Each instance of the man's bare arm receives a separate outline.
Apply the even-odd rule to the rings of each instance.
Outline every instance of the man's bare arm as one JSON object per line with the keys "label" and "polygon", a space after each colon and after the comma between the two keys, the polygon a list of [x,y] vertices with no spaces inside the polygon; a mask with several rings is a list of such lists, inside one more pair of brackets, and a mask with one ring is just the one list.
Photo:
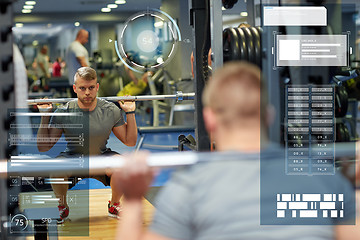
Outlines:
{"label": "man's bare arm", "polygon": [[[137,141],[137,127],[135,117],[135,113],[129,113],[131,114],[126,114],[127,121],[128,122],[123,125],[118,127],[115,127],[112,129],[116,137],[124,143],[125,145],[130,146],[135,146]],[[126,112],[134,112],[136,107],[136,105],[134,101],[119,101],[120,107]]]}
{"label": "man's bare arm", "polygon": [[85,57],[83,56],[79,57],[76,57],[77,61],[80,63],[81,67],[88,67],[88,64]]}
{"label": "man's bare arm", "polygon": [[122,142],[127,146],[135,146],[137,141],[137,128],[135,118],[135,114],[130,114],[127,116],[127,120],[128,122],[123,125],[118,127],[114,127],[112,130],[115,136]]}
{"label": "man's bare arm", "polygon": [[[51,128],[49,126],[50,116],[42,116],[41,119],[40,126],[37,133],[37,145],[38,149],[40,152],[44,152],[49,150],[54,146],[61,136],[63,131],[61,130],[63,129]],[[38,105],[39,110],[44,109],[50,110],[51,112],[51,104],[41,104],[43,105]],[[45,112],[43,111],[45,110],[41,111],[39,112]]]}
{"label": "man's bare arm", "polygon": [[112,176],[116,182],[115,187],[122,191],[124,194],[124,200],[122,218],[118,226],[116,239],[123,240],[123,239],[130,240],[172,240],[152,232],[144,231],[142,224],[142,211],[143,207],[142,200],[148,189],[154,175],[154,171],[147,166],[146,162],[147,154],[141,152],[136,154],[135,154],[128,158],[123,168],[116,171]]}

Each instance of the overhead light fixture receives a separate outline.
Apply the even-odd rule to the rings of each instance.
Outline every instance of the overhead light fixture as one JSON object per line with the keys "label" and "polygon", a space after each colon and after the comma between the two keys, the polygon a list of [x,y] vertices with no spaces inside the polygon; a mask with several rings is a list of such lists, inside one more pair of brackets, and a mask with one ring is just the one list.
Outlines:
{"label": "overhead light fixture", "polygon": [[36,40],[34,40],[32,43],[33,46],[36,46],[40,43]]}
{"label": "overhead light fixture", "polygon": [[35,7],[32,5],[24,5],[23,8],[26,9],[32,9]]}
{"label": "overhead light fixture", "polygon": [[240,16],[247,17],[248,15],[248,13],[246,12],[242,12],[241,11]]}
{"label": "overhead light fixture", "polygon": [[111,12],[111,9],[109,8],[103,8],[102,7],[101,12]]}
{"label": "overhead light fixture", "polygon": [[26,0],[25,5],[35,5],[36,3],[36,1],[27,1]]}
{"label": "overhead light fixture", "polygon": [[79,22],[75,22],[74,25],[75,26],[77,27],[81,25],[80,24]]}
{"label": "overhead light fixture", "polygon": [[164,25],[163,21],[158,21],[154,23],[154,27],[159,28],[160,28]]}
{"label": "overhead light fixture", "polygon": [[22,9],[22,13],[31,13],[31,10],[29,9]]}
{"label": "overhead light fixture", "polygon": [[118,4],[125,4],[126,2],[126,0],[116,0],[115,3]]}
{"label": "overhead light fixture", "polygon": [[119,6],[116,4],[109,4],[108,3],[107,8],[114,9],[112,8],[116,8]]}
{"label": "overhead light fixture", "polygon": [[16,23],[15,26],[20,28],[23,27],[24,24],[22,23]]}

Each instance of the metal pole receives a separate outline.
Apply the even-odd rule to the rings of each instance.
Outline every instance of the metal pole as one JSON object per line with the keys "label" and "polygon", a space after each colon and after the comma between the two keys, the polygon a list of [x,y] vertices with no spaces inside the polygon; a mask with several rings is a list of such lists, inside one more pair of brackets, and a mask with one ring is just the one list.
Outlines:
{"label": "metal pole", "polygon": [[195,98],[195,134],[197,146],[197,151],[206,151],[210,149],[210,140],[207,132],[205,128],[202,111],[202,100],[201,98],[203,89],[205,85],[205,81],[207,80],[207,73],[208,69],[204,67],[204,62],[207,61],[208,51],[210,47],[210,43],[209,14],[207,7],[209,5],[208,0],[192,0],[190,3],[190,23],[193,27],[194,45],[193,51],[194,55],[194,86],[196,95]]}
{"label": "metal pole", "polygon": [[[158,100],[175,99],[178,101],[186,100],[190,100],[194,99],[195,95],[195,93],[186,93],[178,92],[177,94],[173,95],[156,95],[134,96],[122,96],[104,97],[100,97],[100,99],[103,99],[109,101],[143,101]],[[29,104],[48,103],[63,103],[68,102],[72,100],[76,100],[78,98],[58,98],[56,99],[33,99],[27,100],[28,105]]]}
{"label": "metal pole", "polygon": [[212,69],[214,70],[222,66],[223,64],[223,41],[222,34],[223,36],[222,14],[222,1],[218,0],[210,0],[210,18],[211,46],[213,59],[212,64]]}

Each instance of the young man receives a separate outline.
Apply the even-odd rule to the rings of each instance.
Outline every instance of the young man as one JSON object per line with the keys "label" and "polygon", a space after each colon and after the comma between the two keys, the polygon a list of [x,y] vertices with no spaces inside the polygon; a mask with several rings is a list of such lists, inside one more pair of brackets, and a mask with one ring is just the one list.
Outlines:
{"label": "young man", "polygon": [[[82,155],[89,155],[112,154],[116,153],[106,147],[107,141],[111,132],[112,131],[119,140],[128,146],[135,146],[137,139],[137,128],[135,118],[135,102],[125,101],[126,102],[119,101],[122,111],[114,104],[96,97],[99,87],[95,70],[89,67],[83,67],[78,69],[74,77],[73,89],[78,98],[67,103],[64,108],[58,108],[54,113],[65,113],[69,116],[55,116],[51,118],[47,116],[41,116],[41,126],[48,126],[39,128],[37,135],[37,145],[40,152],[44,152],[49,150],[56,144],[63,133],[67,142],[67,148],[59,157],[74,157]],[[69,212],[69,208],[66,201],[66,197],[68,186],[63,184],[51,184],[54,192],[59,201],[60,221],[64,221],[68,216]],[[112,198],[108,206],[110,216],[117,217],[120,211],[120,206],[119,201],[122,193],[112,187]],[[111,172],[105,176],[93,176],[105,184],[112,186],[113,182],[111,178]],[[84,135],[84,140],[83,144],[77,144],[71,140],[80,135]],[[51,111],[51,104],[38,105],[39,110]],[[126,112],[127,122],[124,121],[121,111]],[[71,128],[72,124],[84,126],[84,128]],[[81,113],[80,117],[76,113]]]}
{"label": "young man", "polygon": [[[214,137],[219,152],[197,155],[207,161],[186,168],[175,174],[162,190],[157,199],[154,219],[149,231],[143,231],[141,214],[142,206],[141,199],[153,177],[153,172],[146,164],[146,158],[143,154],[134,156],[126,162],[125,166],[112,175],[117,186],[124,194],[124,208],[122,220],[119,225],[117,239],[145,239],[149,240],[194,239],[331,239],[338,233],[340,237],[344,237],[341,233],[342,226],[334,224],[344,223],[348,219],[354,219],[355,210],[354,205],[353,190],[348,182],[338,174],[331,176],[287,176],[284,170],[284,151],[279,147],[268,144],[266,132],[268,123],[266,99],[261,91],[260,70],[255,66],[245,63],[228,63],[214,73],[203,92],[204,120],[208,132]],[[340,219],[322,217],[305,219],[297,218],[290,214],[280,218],[277,217],[277,193],[318,193],[330,193],[342,192],[345,196],[344,218]],[[352,239],[359,239],[359,230],[352,235]],[[264,184],[269,188],[263,189]],[[272,225],[277,226],[266,226],[261,224]],[[338,205],[335,209],[340,210]]]}

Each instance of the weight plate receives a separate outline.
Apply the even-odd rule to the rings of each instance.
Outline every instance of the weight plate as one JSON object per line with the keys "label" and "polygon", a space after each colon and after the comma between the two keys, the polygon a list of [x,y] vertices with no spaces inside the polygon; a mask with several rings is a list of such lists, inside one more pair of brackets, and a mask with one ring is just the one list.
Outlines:
{"label": "weight plate", "polygon": [[240,28],[243,30],[245,36],[247,49],[248,57],[248,61],[254,64],[256,64],[256,59],[254,45],[254,39],[252,34],[249,28],[245,27]]}
{"label": "weight plate", "polygon": [[244,33],[242,29],[238,28],[235,28],[236,34],[237,32],[238,40],[238,44],[240,52],[239,57],[238,56],[237,60],[248,60],[248,54],[246,43],[246,38]]}
{"label": "weight plate", "polygon": [[249,28],[252,33],[254,42],[255,57],[256,59],[255,61],[257,66],[261,67],[262,63],[261,46],[261,39],[260,34],[257,28],[253,27],[251,27]]}

